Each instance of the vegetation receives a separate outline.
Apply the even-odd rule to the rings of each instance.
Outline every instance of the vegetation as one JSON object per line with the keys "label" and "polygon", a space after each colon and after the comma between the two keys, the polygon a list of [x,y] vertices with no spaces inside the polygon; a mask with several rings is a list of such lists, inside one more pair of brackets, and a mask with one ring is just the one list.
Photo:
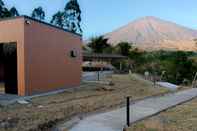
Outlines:
{"label": "vegetation", "polygon": [[[93,37],[88,44],[89,47],[92,48],[93,52],[98,53],[109,53],[120,54],[128,57],[130,59],[128,60],[123,60],[122,63],[123,70],[127,70],[132,69],[132,71],[137,73],[144,74],[144,72],[148,71],[153,77],[156,77],[164,81],[167,81],[176,84],[191,84],[192,81],[194,76],[197,71],[197,60],[195,59],[197,55],[193,52],[175,51],[162,51],[164,50],[150,52],[142,51],[132,47],[132,43],[124,42],[117,44],[117,46],[110,46],[113,44],[108,43],[108,39],[103,37],[104,36],[100,36],[98,37]],[[113,62],[112,63],[115,67],[119,67],[119,63]]]}
{"label": "vegetation", "polygon": [[98,36],[100,37],[94,37],[90,39],[92,40],[88,43],[88,47],[90,47],[93,51],[95,53],[112,53],[112,48],[110,44],[108,43],[108,39],[107,39],[102,36]]}
{"label": "vegetation", "polygon": [[61,28],[65,27],[64,26],[64,22],[63,20],[64,14],[62,12],[58,11],[57,13],[53,15],[51,22],[53,24]]}
{"label": "vegetation", "polygon": [[87,44],[89,48],[90,47],[92,49],[94,53],[100,53],[115,54],[120,54],[124,56],[129,56],[130,52],[132,48],[131,44],[132,45],[133,44],[126,42],[122,42],[117,45],[118,46],[113,47],[111,44],[111,43],[108,42],[108,38],[106,38],[103,36],[96,36],[98,37],[93,37],[91,38],[89,43]]}
{"label": "vegetation", "polygon": [[12,7],[9,12],[10,12],[10,16],[19,16],[20,15],[16,8],[14,7]]}
{"label": "vegetation", "polygon": [[117,53],[118,53],[124,56],[129,56],[132,46],[130,45],[133,45],[127,42],[121,42],[115,47],[117,51]]}
{"label": "vegetation", "polygon": [[189,58],[192,56],[195,56],[195,53],[191,52],[175,51],[164,51],[146,52],[142,52],[135,50],[130,53],[130,59],[133,60],[133,69],[134,71],[142,74],[146,71],[147,71],[155,75],[160,76],[161,79],[165,81],[171,82],[177,84],[186,84],[191,83],[192,80],[194,76],[197,71],[197,66],[195,61]]}
{"label": "vegetation", "polygon": [[192,100],[192,101],[168,110],[159,114],[159,115],[152,117],[137,123],[132,125],[127,131],[196,131],[197,127],[196,122],[197,124],[197,118],[196,120],[197,114],[197,109],[196,111],[197,105],[197,99]]}
{"label": "vegetation", "polygon": [[77,0],[70,0],[66,5],[63,11],[59,11],[53,15],[51,22],[53,24],[62,28],[68,29],[69,31],[78,33],[82,33],[81,24],[81,10]]}
{"label": "vegetation", "polygon": [[[77,0],[69,0],[69,1],[65,6],[65,7],[63,11],[59,11],[53,15],[51,20],[50,22],[55,25],[68,30],[72,32],[82,34],[81,23],[82,19],[81,18],[81,11],[80,6]],[[9,17],[18,16],[20,15],[16,8],[14,7],[13,7],[10,9],[7,8],[4,3],[3,0],[0,0],[0,18],[4,18]],[[34,9],[32,12],[31,17],[36,19],[44,21],[45,19],[45,13],[42,7],[40,5],[39,7]]]}
{"label": "vegetation", "polygon": [[15,7],[13,7],[10,9],[7,8],[2,0],[0,0],[0,18],[3,18],[15,16],[19,16],[19,14]]}
{"label": "vegetation", "polygon": [[39,20],[44,20],[45,18],[45,13],[42,7],[40,5],[39,7],[34,9],[31,16],[33,16],[31,17]]}
{"label": "vegetation", "polygon": [[125,96],[133,96],[133,100],[143,98],[147,96],[163,94],[169,91],[165,88],[154,88],[153,83],[144,80],[137,75],[133,74],[132,76],[124,75],[114,75],[110,78],[104,79],[108,81],[113,81],[114,85],[112,86],[95,83],[84,83],[78,88],[73,91],[67,91],[62,93],[49,96],[40,97],[32,99],[28,105],[22,105],[16,104],[4,107],[0,107],[0,130],[3,131],[30,131],[28,130],[35,131],[48,131],[58,123],[63,121],[68,120],[72,117],[81,114],[102,110],[108,110],[119,107],[119,105],[125,103]]}
{"label": "vegetation", "polygon": [[77,0],[70,0],[66,5],[64,10],[65,12],[66,17],[67,15],[66,20],[66,25],[67,29],[68,29],[73,32],[77,32],[82,33],[81,24],[80,26],[81,20],[81,10]]}

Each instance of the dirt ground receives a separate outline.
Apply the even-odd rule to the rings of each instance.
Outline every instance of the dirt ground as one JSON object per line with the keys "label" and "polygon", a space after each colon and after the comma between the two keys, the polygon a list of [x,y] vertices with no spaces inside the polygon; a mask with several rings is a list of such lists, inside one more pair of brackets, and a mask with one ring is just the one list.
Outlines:
{"label": "dirt ground", "polygon": [[153,84],[140,78],[139,76],[135,75],[130,76],[128,75],[113,75],[113,77],[107,79],[107,81],[111,81],[115,84],[110,86],[109,85],[92,83],[83,83],[80,88],[73,91],[70,91],[55,95],[36,98],[31,100],[30,104],[24,105],[16,104],[5,107],[0,107],[0,130],[3,131],[37,131],[41,130],[45,131],[50,129],[59,122],[67,120],[72,117],[76,115],[82,115],[85,113],[114,108],[116,108],[121,104],[125,102],[125,97],[129,95],[135,99],[144,98],[144,97],[168,92],[168,90],[163,88],[153,87]]}
{"label": "dirt ground", "polygon": [[128,131],[197,131],[197,98],[190,102],[180,105],[175,108],[170,109],[158,115],[153,117],[137,123],[132,126]]}

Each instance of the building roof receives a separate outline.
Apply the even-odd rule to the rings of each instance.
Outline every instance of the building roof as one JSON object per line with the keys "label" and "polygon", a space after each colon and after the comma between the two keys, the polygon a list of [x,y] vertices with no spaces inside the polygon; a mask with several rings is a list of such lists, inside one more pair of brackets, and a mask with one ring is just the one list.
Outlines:
{"label": "building roof", "polygon": [[92,53],[83,53],[83,57],[86,58],[96,58],[100,59],[98,58],[103,59],[125,59],[128,57],[117,54],[106,54]]}
{"label": "building roof", "polygon": [[9,20],[21,18],[27,19],[40,23],[54,28],[65,31],[66,32],[68,32],[76,35],[82,37],[82,35],[81,34],[72,32],[68,30],[54,25],[50,23],[47,23],[47,22],[36,19],[33,18],[25,15],[21,15],[23,16],[10,17],[4,18],[0,18],[0,21],[4,21]]}

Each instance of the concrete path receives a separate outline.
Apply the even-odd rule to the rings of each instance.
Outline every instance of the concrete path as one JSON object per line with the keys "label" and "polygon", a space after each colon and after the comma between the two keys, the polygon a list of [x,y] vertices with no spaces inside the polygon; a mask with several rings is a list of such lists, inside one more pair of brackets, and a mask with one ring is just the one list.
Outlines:
{"label": "concrete path", "polygon": [[15,103],[13,102],[20,98],[22,97],[16,95],[6,94],[0,93],[0,106],[3,106],[8,105],[12,103]]}
{"label": "concrete path", "polygon": [[[104,78],[113,74],[113,71],[99,71],[101,72],[83,72],[82,77],[82,81],[94,81],[98,80],[98,75],[100,79],[104,79]],[[99,76],[98,74],[99,73]]]}
{"label": "concrete path", "polygon": [[[146,100],[139,101],[131,106],[131,122],[134,122],[155,114],[166,109],[190,100],[193,98],[197,97],[197,89],[189,89],[191,90],[182,91],[177,93],[165,95],[165,96],[158,97],[145,99]],[[90,116],[80,121],[72,127],[69,131],[122,131],[122,129],[125,125],[126,121],[126,115],[125,117],[126,109],[127,108],[121,108],[116,110],[109,112],[99,114]]]}

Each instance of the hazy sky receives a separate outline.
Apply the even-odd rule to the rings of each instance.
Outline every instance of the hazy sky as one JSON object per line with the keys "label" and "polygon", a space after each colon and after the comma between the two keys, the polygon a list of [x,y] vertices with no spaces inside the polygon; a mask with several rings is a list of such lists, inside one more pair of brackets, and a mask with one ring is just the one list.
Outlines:
{"label": "hazy sky", "polygon": [[[197,29],[197,0],[78,0],[81,6],[82,11],[83,25],[82,23],[84,34],[84,38],[87,39],[88,37],[100,35],[109,32],[138,18],[145,16],[155,16],[167,20],[172,21],[185,26],[192,28]],[[14,6],[18,9],[21,14],[30,15],[33,9],[34,8],[40,5],[46,10],[47,20],[50,20],[52,15],[57,12],[57,10],[63,9],[65,4],[69,0],[3,0],[8,7]]]}

